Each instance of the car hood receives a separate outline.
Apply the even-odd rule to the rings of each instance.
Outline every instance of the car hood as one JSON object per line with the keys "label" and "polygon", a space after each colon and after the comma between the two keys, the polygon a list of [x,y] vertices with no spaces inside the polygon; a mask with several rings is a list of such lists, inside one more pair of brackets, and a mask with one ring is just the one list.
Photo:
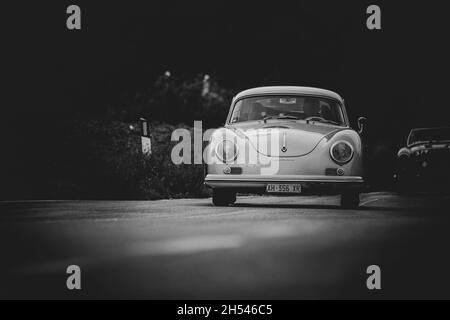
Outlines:
{"label": "car hood", "polygon": [[248,123],[230,126],[229,128],[233,130],[239,135],[246,138],[250,143],[258,152],[267,156],[276,157],[290,157],[303,156],[312,152],[323,138],[331,136],[340,131],[346,129],[338,126],[311,124],[303,123],[293,121],[285,121],[287,122],[267,123]]}

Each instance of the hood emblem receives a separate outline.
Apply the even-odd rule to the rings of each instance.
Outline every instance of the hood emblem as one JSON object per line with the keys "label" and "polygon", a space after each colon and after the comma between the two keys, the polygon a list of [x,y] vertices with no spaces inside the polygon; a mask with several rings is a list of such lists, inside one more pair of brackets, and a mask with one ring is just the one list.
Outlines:
{"label": "hood emblem", "polygon": [[285,131],[283,134],[283,145],[281,149],[282,152],[285,153],[287,152],[286,142],[286,138],[287,134]]}

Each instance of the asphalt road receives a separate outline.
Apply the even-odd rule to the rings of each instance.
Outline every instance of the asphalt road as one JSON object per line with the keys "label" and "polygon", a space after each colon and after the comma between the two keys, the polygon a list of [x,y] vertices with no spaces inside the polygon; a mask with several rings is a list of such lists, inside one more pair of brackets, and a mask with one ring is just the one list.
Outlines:
{"label": "asphalt road", "polygon": [[[151,201],[56,201],[0,202],[0,298],[139,298],[182,299],[285,299],[320,298],[450,298],[450,197],[437,195],[401,196],[389,193],[363,194],[361,210],[344,210],[338,207],[338,197],[239,197],[236,205],[225,208],[212,207],[209,199],[194,199]],[[66,267],[77,264],[81,269],[82,291],[69,291],[66,287]],[[366,286],[366,267],[378,264],[381,268],[381,291],[369,291]]]}

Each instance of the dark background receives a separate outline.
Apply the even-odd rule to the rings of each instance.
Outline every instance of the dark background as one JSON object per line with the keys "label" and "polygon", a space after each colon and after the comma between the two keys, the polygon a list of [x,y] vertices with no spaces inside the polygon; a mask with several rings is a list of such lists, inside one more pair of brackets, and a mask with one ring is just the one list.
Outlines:
{"label": "dark background", "polygon": [[[447,99],[448,49],[448,14],[442,1],[296,1],[294,5],[277,2],[186,1],[174,2],[153,1],[93,1],[21,3],[2,7],[3,72],[5,92],[2,96],[2,198],[26,198],[71,197],[141,198],[148,194],[148,189],[134,190],[132,186],[136,180],[149,170],[134,152],[128,153],[122,151],[124,129],[142,115],[154,122],[176,125],[182,121],[191,127],[194,119],[206,121],[207,126],[220,126],[220,121],[210,115],[226,111],[232,95],[244,89],[264,85],[299,85],[320,87],[335,91],[344,96],[353,125],[360,114],[368,117],[367,140],[370,144],[372,187],[391,188],[395,154],[412,127],[450,125]],[[221,99],[193,112],[185,107],[204,102],[194,96],[203,74],[210,74]],[[71,4],[80,5],[82,12],[82,31],[69,31],[66,27],[66,7]],[[371,31],[366,28],[366,7],[371,4],[380,5],[382,12],[382,30]],[[160,77],[169,69],[172,75],[172,91],[161,99]],[[130,159],[109,164],[112,168],[93,178],[111,157],[118,154],[131,154]],[[165,192],[171,186],[161,185],[155,197],[184,196],[184,192]],[[139,162],[139,170],[123,174],[117,167],[135,167],[135,161]],[[98,145],[112,144],[112,149],[98,156]],[[107,136],[113,126],[119,138],[111,142]],[[145,177],[144,184],[153,179],[152,185],[163,177]]]}

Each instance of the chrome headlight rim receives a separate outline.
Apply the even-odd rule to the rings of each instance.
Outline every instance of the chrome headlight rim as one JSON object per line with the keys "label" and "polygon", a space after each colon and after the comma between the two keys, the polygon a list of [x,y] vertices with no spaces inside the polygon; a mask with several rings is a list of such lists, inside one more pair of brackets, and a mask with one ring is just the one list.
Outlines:
{"label": "chrome headlight rim", "polygon": [[[215,151],[216,155],[220,161],[221,160],[224,163],[230,163],[236,160],[238,156],[239,152],[239,148],[237,144],[235,142],[228,139],[224,139],[216,144]],[[219,152],[219,146],[225,143],[229,143],[233,144],[234,148],[234,154],[233,158],[229,159],[224,159],[223,156],[223,149],[222,152]]]}
{"label": "chrome headlight rim", "polygon": [[[347,141],[343,140],[339,140],[332,144],[332,145],[329,152],[330,152],[330,156],[332,160],[336,163],[340,165],[343,165],[348,163],[353,160],[354,154],[354,148],[352,144]],[[333,151],[336,146],[342,143],[346,145],[350,148],[351,152],[351,156],[346,160],[343,161],[341,160],[336,159],[333,154]]]}

